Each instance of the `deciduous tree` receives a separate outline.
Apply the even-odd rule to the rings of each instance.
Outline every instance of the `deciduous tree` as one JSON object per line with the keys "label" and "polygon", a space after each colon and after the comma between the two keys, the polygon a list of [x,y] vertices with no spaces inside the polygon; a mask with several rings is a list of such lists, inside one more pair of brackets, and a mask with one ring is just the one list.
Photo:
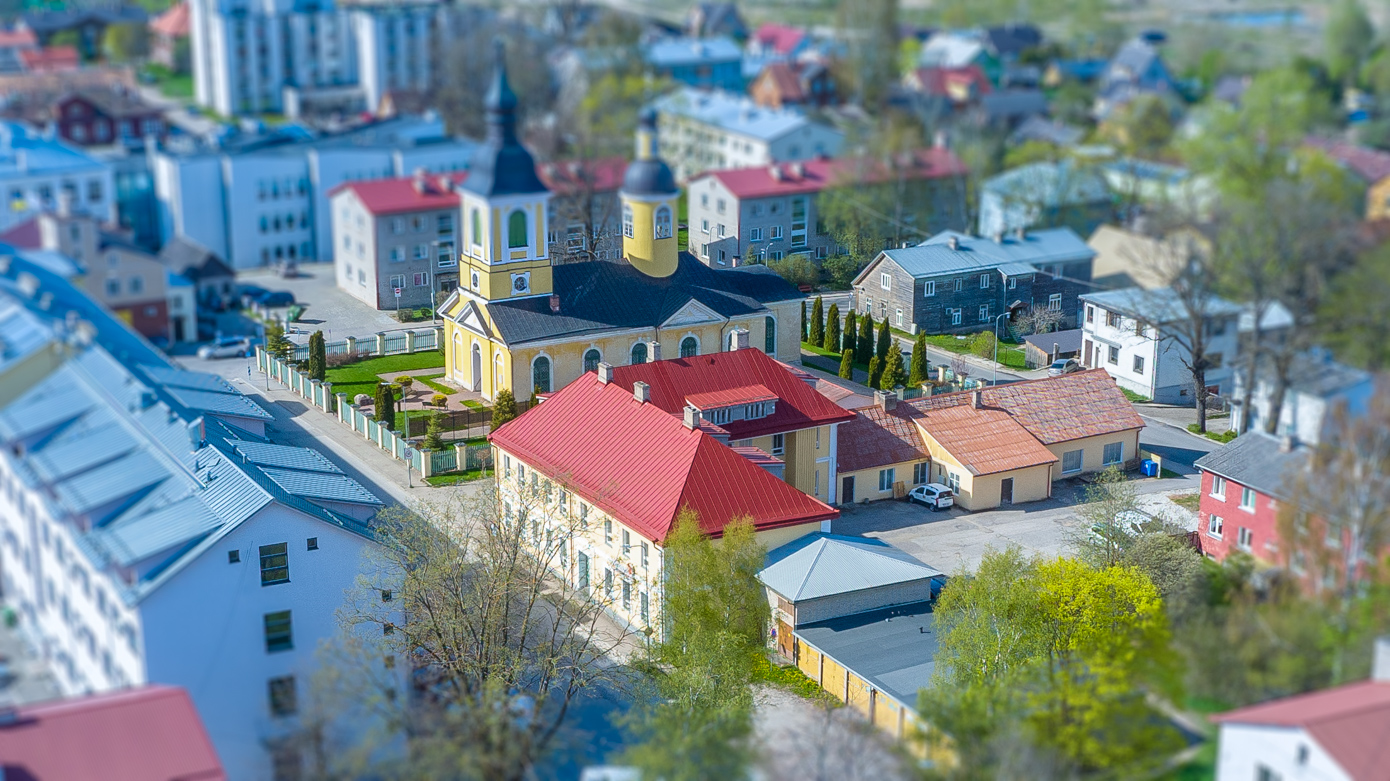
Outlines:
{"label": "deciduous tree", "polygon": [[1329,76],[1350,85],[1354,84],[1362,65],[1369,55],[1375,43],[1376,31],[1364,8],[1358,0],[1339,0],[1330,13],[1324,29],[1325,49]]}

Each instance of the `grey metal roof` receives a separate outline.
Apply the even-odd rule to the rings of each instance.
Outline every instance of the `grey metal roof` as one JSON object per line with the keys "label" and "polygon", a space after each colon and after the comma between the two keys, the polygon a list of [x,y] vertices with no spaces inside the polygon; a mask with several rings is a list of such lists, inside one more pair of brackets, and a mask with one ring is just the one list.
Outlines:
{"label": "grey metal roof", "polygon": [[260,466],[281,468],[303,471],[342,474],[341,470],[318,451],[310,448],[279,445],[268,443],[233,439],[226,442],[246,461]]}
{"label": "grey metal roof", "polygon": [[[1093,257],[1095,252],[1070,228],[1058,228],[1025,233],[1023,237],[1005,236],[999,241],[951,231],[942,232],[913,247],[886,250],[882,253],[913,277],[917,278],[996,269],[1007,275],[1038,273],[1037,265],[1082,260]],[[957,244],[957,249],[951,249],[950,242],[953,238]],[[872,265],[859,275],[862,280]]]}
{"label": "grey metal roof", "polygon": [[1071,329],[1031,335],[1024,337],[1024,341],[1032,345],[1036,348],[1050,354],[1054,343],[1058,346],[1059,351],[1064,354],[1080,351],[1082,343],[1082,329]]}
{"label": "grey metal roof", "polygon": [[0,411],[0,436],[6,441],[14,441],[47,431],[54,427],[77,418],[92,406],[92,401],[76,388],[64,387],[59,383],[47,382],[44,393],[22,397],[14,404]]}
{"label": "grey metal roof", "polygon": [[823,652],[860,677],[866,679],[907,707],[917,708],[919,691],[930,686],[938,645],[933,612],[929,603],[922,602],[854,615],[799,627],[794,634]]}
{"label": "grey metal roof", "polygon": [[123,427],[113,424],[96,429],[84,431],[82,436],[50,444],[33,454],[29,464],[41,478],[47,481],[56,481],[120,457],[136,448],[138,444],[133,435]]}
{"label": "grey metal roof", "polygon": [[877,539],[820,533],[814,533],[800,538],[768,553],[764,568],[757,576],[766,585],[792,603],[901,583],[930,579],[943,574],[903,551]]}
{"label": "grey metal roof", "polygon": [[75,514],[81,515],[128,497],[165,479],[169,476],[156,457],[145,451],[138,451],[75,475],[53,486],[54,491],[62,502]]}
{"label": "grey metal roof", "polygon": [[1098,171],[1078,166],[1069,159],[1059,162],[1039,162],[1021,166],[1001,173],[984,181],[983,190],[1001,197],[1007,201],[1025,203],[1035,206],[1053,208],[1063,205],[1105,202],[1113,198],[1104,176]]}
{"label": "grey metal roof", "polygon": [[1251,431],[1240,436],[1220,449],[1211,452],[1194,462],[1194,467],[1212,472],[1240,485],[1250,487],[1261,493],[1281,499],[1289,498],[1295,481],[1306,467],[1310,453],[1307,447],[1296,446],[1286,451],[1281,448],[1281,439],[1263,432]]}
{"label": "grey metal roof", "polygon": [[[1080,299],[1103,309],[1142,319],[1153,324],[1162,324],[1176,321],[1187,316],[1181,297],[1169,287],[1147,289],[1138,287],[1132,287],[1116,290],[1082,294]],[[1205,308],[1212,315],[1239,316],[1243,310],[1242,306],[1213,295]]]}
{"label": "grey metal roof", "polygon": [[255,418],[265,420],[273,420],[273,416],[253,401],[243,395],[204,391],[186,388],[166,387],[166,392],[179,404],[191,410],[206,412],[211,414],[245,418]]}
{"label": "grey metal roof", "polygon": [[164,366],[155,366],[145,365],[138,367],[152,382],[167,387],[220,393],[242,395],[231,384],[221,377],[210,373],[196,372]]}
{"label": "grey metal roof", "polygon": [[93,533],[93,542],[109,552],[117,563],[123,566],[130,566],[177,545],[185,545],[221,527],[226,521],[210,508],[200,497],[191,495],[125,522],[118,522]]}
{"label": "grey metal roof", "polygon": [[319,472],[309,472],[276,468],[262,468],[262,472],[288,493],[308,499],[316,499],[359,504],[382,505],[383,503],[357,481],[343,474],[335,474]]}
{"label": "grey metal roof", "polygon": [[43,326],[41,322],[16,302],[0,300],[0,372],[6,371],[15,364],[23,360],[54,341],[53,333]]}

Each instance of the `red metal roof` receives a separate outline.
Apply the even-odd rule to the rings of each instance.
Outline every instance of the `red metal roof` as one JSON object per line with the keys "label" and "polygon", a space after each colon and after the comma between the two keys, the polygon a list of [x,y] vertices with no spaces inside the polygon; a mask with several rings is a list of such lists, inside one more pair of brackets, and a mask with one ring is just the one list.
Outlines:
{"label": "red metal roof", "polygon": [[636,401],[630,381],[603,384],[594,373],[587,373],[489,436],[492,442],[656,543],[665,541],[681,508],[687,505],[699,514],[703,530],[717,537],[733,518],[749,516],[757,529],[768,529],[834,519],[839,511],[797,490],[746,459],[704,431],[686,429],[681,419],[655,404]]}
{"label": "red metal roof", "polygon": [[1374,184],[1390,176],[1390,153],[1375,149],[1326,138],[1310,137],[1305,140],[1306,145],[1323,152],[1350,170],[1369,184]]}
{"label": "red metal roof", "polygon": [[180,37],[189,35],[190,25],[189,6],[187,2],[180,2],[155,18],[150,24],[150,29],[158,34],[170,37]]}
{"label": "red metal roof", "polygon": [[853,182],[870,183],[901,176],[911,179],[941,178],[965,175],[969,170],[949,149],[933,147],[898,157],[889,163],[848,158],[806,160],[800,163],[782,163],[764,167],[713,171],[701,175],[715,177],[735,196],[741,198],[760,198],[818,192],[829,186]]}
{"label": "red metal roof", "polygon": [[53,46],[40,49],[24,49],[19,51],[19,58],[24,69],[29,72],[40,73],[75,70],[80,67],[80,59],[76,48],[69,45]]}
{"label": "red metal roof", "polygon": [[909,78],[909,86],[925,94],[948,98],[954,102],[961,103],[976,99],[990,93],[992,88],[987,76],[979,65],[974,64],[961,67],[929,67],[916,69]]}
{"label": "red metal roof", "polygon": [[806,37],[806,31],[800,28],[772,23],[764,23],[755,31],[753,38],[760,45],[780,54],[786,55],[792,53]]}
{"label": "red metal roof", "polygon": [[18,249],[39,249],[42,245],[41,230],[37,218],[31,218],[13,226],[8,230],[0,234],[0,243],[8,244]]}
{"label": "red metal roof", "polygon": [[686,402],[701,410],[703,410],[777,400],[777,395],[761,384],[755,384],[723,390],[691,394],[686,396]]}
{"label": "red metal roof", "polygon": [[587,161],[562,161],[541,163],[537,165],[537,173],[542,182],[553,193],[560,195],[571,194],[585,188],[591,188],[595,192],[611,192],[619,190],[629,162],[622,155]]}
{"label": "red metal roof", "polygon": [[0,29],[0,48],[24,48],[37,46],[37,38],[31,30],[26,29]]}
{"label": "red metal roof", "polygon": [[379,215],[451,208],[457,207],[461,201],[454,189],[443,186],[450,183],[456,185],[466,179],[468,173],[462,172],[448,175],[431,174],[424,177],[422,188],[417,188],[414,177],[357,181],[341,184],[329,192],[331,196],[343,191],[352,191],[370,213]]}
{"label": "red metal roof", "polygon": [[1384,781],[1390,762],[1390,682],[1371,680],[1285,698],[1215,715],[1211,721],[1222,723],[1301,727],[1333,757],[1350,778],[1360,781]]}
{"label": "red metal roof", "polygon": [[630,389],[636,381],[649,383],[652,404],[674,415],[681,415],[688,397],[732,391],[759,384],[778,399],[775,412],[767,417],[751,420],[736,420],[722,425],[733,439],[749,438],[848,421],[854,416],[820,394],[807,382],[788,371],[783,365],[756,348],[745,349],[614,368],[614,383]]}
{"label": "red metal roof", "polygon": [[213,746],[186,692],[181,688],[153,685],[139,688],[19,707],[14,722],[0,725],[0,764],[19,770],[22,777],[37,779],[102,779],[108,781],[212,781],[227,778]]}

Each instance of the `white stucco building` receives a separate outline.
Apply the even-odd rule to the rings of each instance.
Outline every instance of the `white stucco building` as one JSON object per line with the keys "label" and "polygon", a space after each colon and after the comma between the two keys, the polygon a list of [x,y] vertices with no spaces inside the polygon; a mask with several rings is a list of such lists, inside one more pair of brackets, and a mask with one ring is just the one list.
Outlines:
{"label": "white stucco building", "polygon": [[81,150],[15,122],[0,122],[0,196],[4,197],[0,209],[0,233],[31,219],[43,212],[56,210],[64,197],[72,211],[90,215],[102,222],[114,221],[116,216],[114,182],[111,166]]}
{"label": "white stucco building", "polygon": [[[1359,415],[1365,412],[1375,388],[1375,379],[1371,373],[1338,363],[1322,350],[1313,350],[1294,362],[1292,378],[1286,390],[1273,433],[1278,436],[1291,436],[1300,442],[1316,446],[1333,420],[1334,409],[1343,404],[1351,415]],[[1273,372],[1261,367],[1257,372],[1249,412],[1251,428],[1264,431],[1272,414],[1276,383]],[[1245,422],[1244,396],[1246,376],[1244,371],[1236,371],[1234,378],[1232,397],[1232,429],[1243,430]]]}
{"label": "white stucco building", "polygon": [[344,182],[407,176],[420,169],[441,174],[465,169],[477,143],[445,135],[443,122],[432,116],[423,118],[404,117],[378,122],[349,132],[318,138],[272,134],[232,140],[214,148],[165,146],[151,154],[161,238],[164,242],[176,235],[186,236],[227,260],[236,269],[264,266],[281,261],[309,260],[324,261],[333,259],[329,192]]}
{"label": "white stucco building", "polygon": [[0,272],[0,328],[6,336],[0,371],[0,575],[4,603],[19,615],[19,628],[37,648],[66,696],[158,682],[187,688],[231,779],[285,778],[301,761],[297,719],[317,664],[316,647],[339,633],[334,614],[361,570],[363,553],[375,545],[370,520],[382,502],[315,450],[273,444],[263,439],[270,414],[216,376],[180,370],[73,287],[20,258]]}

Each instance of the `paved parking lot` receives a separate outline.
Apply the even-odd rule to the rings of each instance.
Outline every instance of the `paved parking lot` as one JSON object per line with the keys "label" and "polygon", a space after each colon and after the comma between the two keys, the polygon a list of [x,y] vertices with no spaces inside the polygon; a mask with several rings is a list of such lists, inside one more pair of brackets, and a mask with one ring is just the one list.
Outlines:
{"label": "paved parking lot", "polygon": [[[300,265],[298,277],[284,278],[266,270],[247,271],[238,275],[238,283],[257,285],[268,290],[285,290],[294,294],[296,302],[308,307],[297,325],[307,333],[322,329],[329,340],[340,339],[348,336],[365,337],[379,332],[407,328],[429,328],[429,322],[406,324],[398,322],[393,311],[379,311],[339,289],[336,284],[333,263]],[[283,314],[284,309],[274,309],[275,314]]]}
{"label": "paved parking lot", "polygon": [[[970,512],[957,508],[936,512],[904,501],[886,500],[842,508],[842,516],[833,523],[834,533],[880,538],[950,575],[976,569],[988,548],[1003,549],[1015,543],[1029,553],[1052,557],[1074,553],[1074,542],[1085,529],[1074,509],[1084,495],[1082,485],[1074,480],[1056,484],[1052,499],[993,510]],[[1135,483],[1141,494],[1141,507],[1147,512],[1195,528],[1195,518],[1191,519],[1165,498],[1167,493],[1197,489],[1195,478],[1185,477],[1159,480],[1146,480]]]}

